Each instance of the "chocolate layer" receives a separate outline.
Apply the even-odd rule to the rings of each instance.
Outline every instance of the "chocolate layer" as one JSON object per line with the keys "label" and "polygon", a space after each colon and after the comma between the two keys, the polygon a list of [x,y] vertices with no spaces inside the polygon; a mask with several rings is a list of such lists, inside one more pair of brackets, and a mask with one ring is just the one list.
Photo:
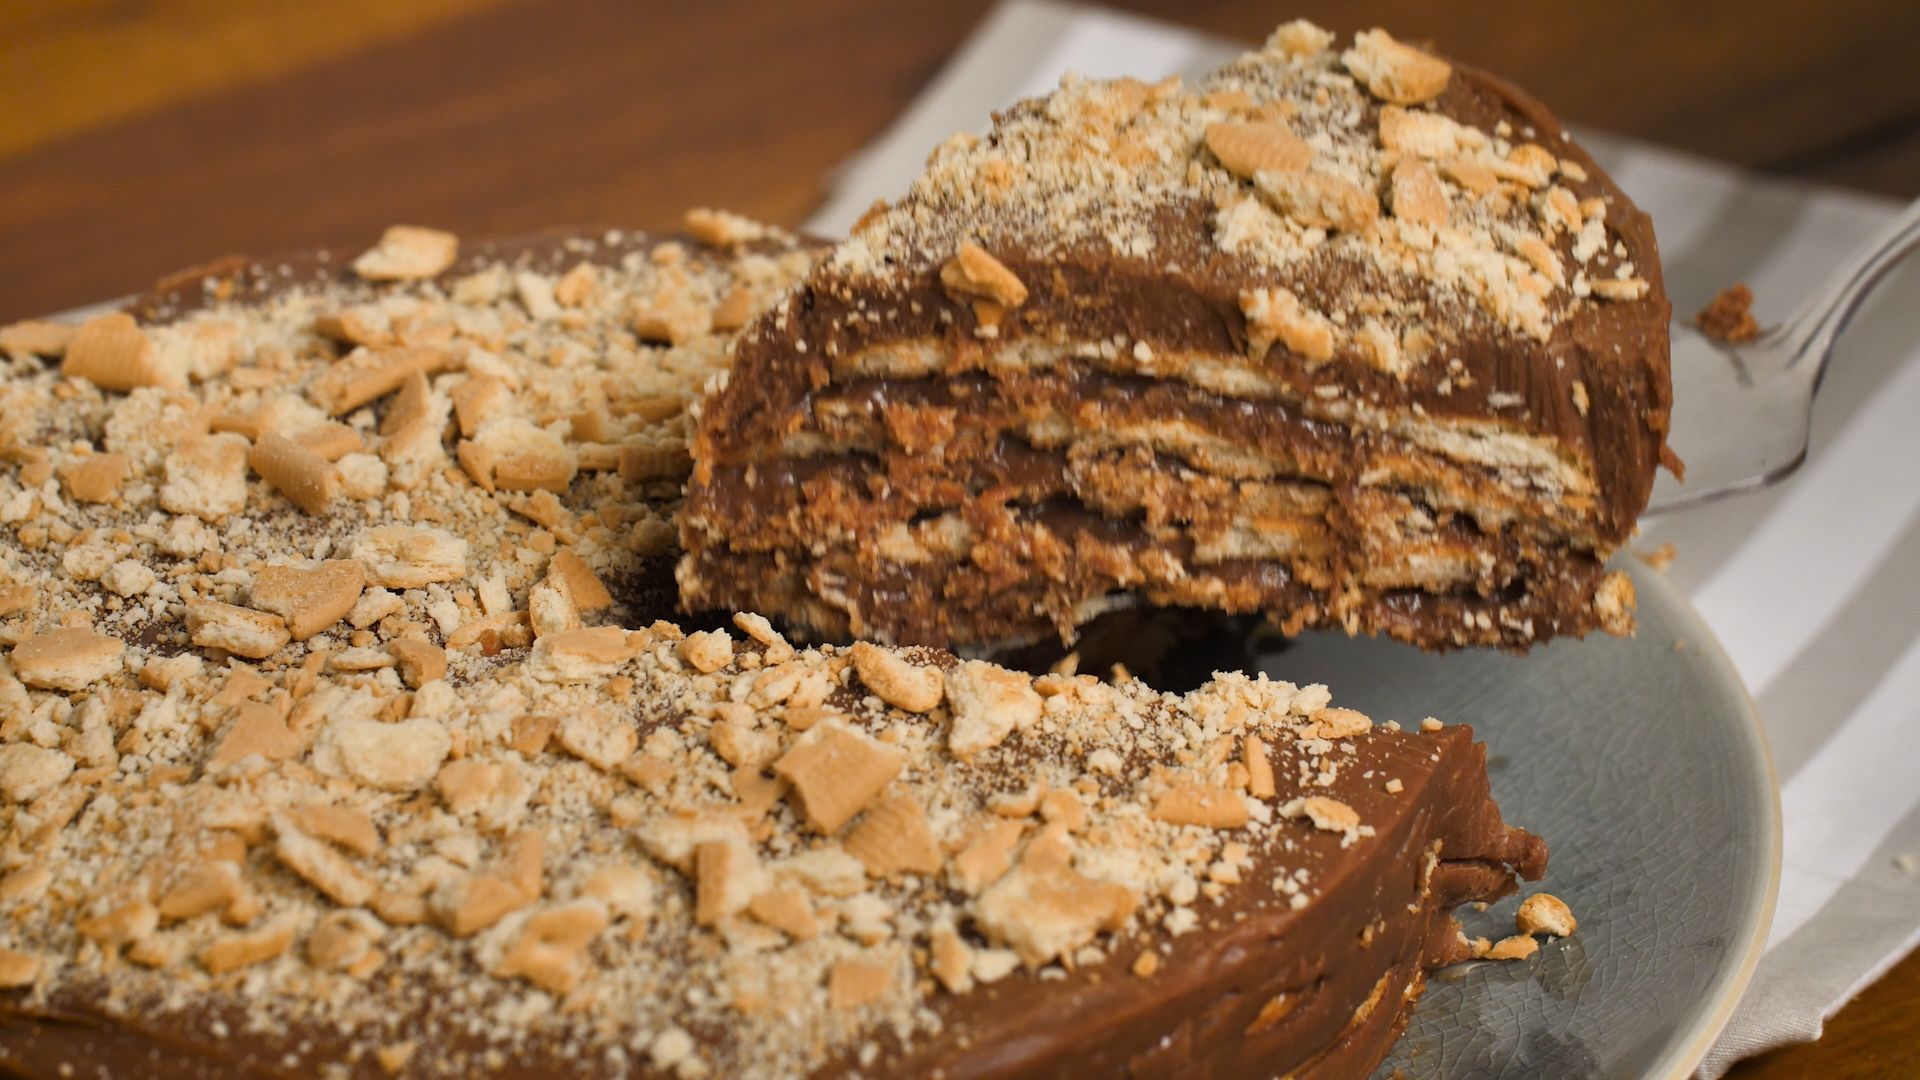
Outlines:
{"label": "chocolate layer", "polygon": [[[1078,370],[1039,375],[1023,372],[968,373],[935,380],[859,379],[814,394],[806,427],[777,445],[763,445],[739,456],[710,458],[717,488],[744,468],[777,469],[785,459],[853,453],[868,456],[893,488],[937,480],[984,489],[971,471],[1005,450],[1007,438],[1073,452],[1146,449],[1194,473],[1241,479],[1299,480],[1335,489],[1347,500],[1371,491],[1412,491],[1438,510],[1472,515],[1486,529],[1512,528],[1594,549],[1623,538],[1594,532],[1595,495],[1561,486],[1562,475],[1548,471],[1535,487],[1504,479],[1491,468],[1446,457],[1392,432],[1352,431],[1345,425],[1304,416],[1283,403],[1246,401],[1171,381]],[[730,535],[751,534],[758,524],[736,506],[707,513],[703,500],[729,498],[703,484],[695,488],[688,525]]]}
{"label": "chocolate layer", "polygon": [[[1616,618],[1595,603],[1602,567],[1581,512],[1592,499],[1531,495],[1381,434],[1350,439],[1345,428],[1168,382],[1093,373],[1062,377],[995,373],[926,380],[868,379],[833,388],[815,401],[819,445],[795,456],[708,463],[681,523],[701,536],[681,575],[686,600],[697,609],[818,597],[801,620],[822,633],[877,634],[929,644],[1071,630],[1080,615],[1115,592],[1133,590],[1153,601],[1272,614],[1291,628],[1356,625],[1418,643],[1527,645],[1557,634],[1583,634]],[[1059,502],[1097,512],[1067,536],[1025,537],[1001,523]],[[1110,550],[1095,554],[1084,542],[1097,536]],[[1032,443],[1066,439],[1058,450]],[[771,562],[748,557],[784,551]]]}
{"label": "chocolate layer", "polygon": [[[903,643],[926,643],[975,636],[1007,645],[1065,632],[1099,612],[1137,598],[1153,605],[1210,608],[1230,613],[1288,613],[1282,631],[1353,625],[1413,644],[1518,647],[1552,636],[1590,631],[1604,609],[1624,618],[1631,599],[1606,600],[1609,578],[1603,565],[1579,553],[1541,552],[1532,565],[1538,572],[1493,591],[1382,588],[1334,596],[1292,576],[1283,562],[1259,560],[1192,561],[1189,541],[1165,544],[1074,507],[1052,506],[1035,513],[1005,512],[983,519],[970,557],[877,566],[867,551],[848,545],[817,556],[783,550],[763,554],[711,547],[689,553],[680,565],[684,593],[703,607],[739,607],[750,597],[834,638],[886,635]],[[701,583],[697,593],[685,590],[688,579]]]}

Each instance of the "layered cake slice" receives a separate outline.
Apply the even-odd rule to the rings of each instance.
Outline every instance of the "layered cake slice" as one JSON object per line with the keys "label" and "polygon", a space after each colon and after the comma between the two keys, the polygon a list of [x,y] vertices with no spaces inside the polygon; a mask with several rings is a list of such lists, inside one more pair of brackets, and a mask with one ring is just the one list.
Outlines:
{"label": "layered cake slice", "polygon": [[696,214],[684,241],[621,233],[463,248],[448,234],[400,228],[346,269],[322,259],[211,267],[78,330],[43,323],[0,330],[11,355],[0,409],[0,1073],[30,1077],[746,1076],[1357,1075],[1385,1055],[1432,967],[1471,955],[1519,955],[1529,938],[1486,949],[1464,940],[1449,912],[1543,873],[1542,841],[1501,822],[1470,730],[1429,722],[1405,731],[1332,706],[1324,689],[1225,674],[1185,697],[1066,673],[1034,677],[927,649],[795,647],[758,615],[699,630],[663,621],[686,434],[681,406],[725,364],[730,332],[808,271],[816,249],[729,216]]}
{"label": "layered cake slice", "polygon": [[1540,105],[1512,87],[1371,30],[1342,45],[1317,27],[1297,22],[1197,84],[1075,81],[999,114],[989,132],[943,143],[904,199],[875,207],[792,295],[743,334],[727,387],[703,406],[679,577],[689,609],[753,606],[813,632],[952,646],[1062,635],[1105,607],[1132,600],[1266,615],[1288,632],[1325,625],[1433,646],[1528,646],[1556,635],[1631,631],[1632,587],[1604,563],[1632,530],[1666,450],[1668,308],[1650,224]]}

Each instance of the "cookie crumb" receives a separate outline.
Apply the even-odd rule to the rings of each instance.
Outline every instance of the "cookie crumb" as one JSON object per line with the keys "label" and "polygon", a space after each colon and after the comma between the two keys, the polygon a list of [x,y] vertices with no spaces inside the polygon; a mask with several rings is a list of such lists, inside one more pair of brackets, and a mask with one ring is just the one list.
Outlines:
{"label": "cookie crumb", "polygon": [[1497,961],[1525,959],[1537,953],[1539,949],[1538,943],[1533,937],[1517,934],[1502,939],[1489,947],[1484,954],[1484,958]]}
{"label": "cookie crumb", "polygon": [[1692,323],[1705,336],[1714,341],[1731,344],[1749,341],[1759,336],[1760,328],[1751,310],[1754,299],[1752,291],[1746,284],[1735,284],[1723,290],[1693,318]]}
{"label": "cookie crumb", "polygon": [[1542,892],[1529,897],[1520,905],[1516,913],[1516,927],[1519,933],[1529,935],[1544,933],[1556,937],[1569,937],[1577,930],[1577,920],[1568,906],[1556,896]]}
{"label": "cookie crumb", "polygon": [[1636,551],[1636,553],[1646,565],[1656,570],[1665,571],[1671,566],[1677,555],[1677,549],[1671,541],[1667,541],[1650,550]]}

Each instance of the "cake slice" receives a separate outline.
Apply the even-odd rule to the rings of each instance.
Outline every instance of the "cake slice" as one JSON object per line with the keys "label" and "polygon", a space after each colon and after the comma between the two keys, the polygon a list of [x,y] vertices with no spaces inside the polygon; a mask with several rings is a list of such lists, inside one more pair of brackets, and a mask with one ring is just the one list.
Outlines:
{"label": "cake slice", "polygon": [[730,382],[701,411],[679,576],[688,609],[754,607],[817,634],[957,646],[1062,635],[1101,610],[1127,600],[1264,614],[1288,632],[1319,626],[1386,635],[1432,648],[1486,644],[1522,649],[1556,635],[1631,631],[1631,584],[1604,564],[1631,531],[1668,450],[1667,305],[1650,224],[1540,105],[1508,85],[1372,31],[1342,45],[1313,25],[1296,23],[1197,84],[1077,81],[1003,112],[984,136],[955,135],[898,203],[877,205],[799,288],[741,336]]}

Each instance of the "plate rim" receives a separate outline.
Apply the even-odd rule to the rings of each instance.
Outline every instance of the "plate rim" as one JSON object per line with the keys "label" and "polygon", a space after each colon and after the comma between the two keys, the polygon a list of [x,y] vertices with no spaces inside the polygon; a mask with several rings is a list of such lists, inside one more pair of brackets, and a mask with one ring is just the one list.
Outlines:
{"label": "plate rim", "polygon": [[1719,1038],[1748,989],[1767,946],[1781,882],[1784,826],[1780,782],[1771,745],[1756,700],[1715,632],[1666,574],[1636,556],[1623,560],[1639,572],[1632,574],[1637,589],[1654,594],[1691,625],[1688,635],[1707,663],[1720,669],[1718,673],[1737,690],[1743,723],[1738,728],[1744,734],[1745,766],[1754,770],[1765,791],[1767,845],[1765,878],[1760,906],[1753,914],[1747,940],[1738,964],[1722,973],[1711,1008],[1698,1013],[1655,1063],[1649,1074],[1681,1080],[1692,1076]]}

